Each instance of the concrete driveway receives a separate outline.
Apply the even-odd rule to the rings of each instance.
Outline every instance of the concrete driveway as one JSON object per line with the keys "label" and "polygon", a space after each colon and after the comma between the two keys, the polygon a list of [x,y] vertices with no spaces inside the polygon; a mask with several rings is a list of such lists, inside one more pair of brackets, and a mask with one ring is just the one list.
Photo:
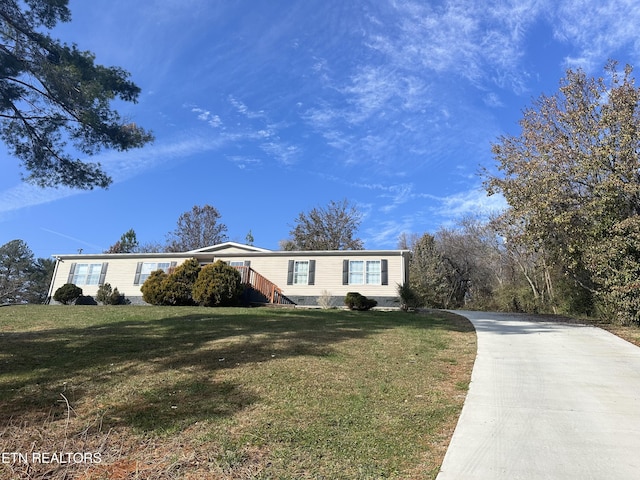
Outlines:
{"label": "concrete driveway", "polygon": [[540,322],[530,316],[458,311],[473,323],[477,332],[478,350],[467,398],[437,480],[513,479],[581,479],[616,480],[640,478],[640,348],[598,328],[586,326]]}

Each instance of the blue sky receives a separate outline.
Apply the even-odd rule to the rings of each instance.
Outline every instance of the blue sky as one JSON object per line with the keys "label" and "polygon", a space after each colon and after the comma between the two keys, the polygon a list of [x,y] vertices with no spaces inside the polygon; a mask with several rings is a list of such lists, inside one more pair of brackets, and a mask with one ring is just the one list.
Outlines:
{"label": "blue sky", "polygon": [[566,69],[580,67],[597,76],[609,57],[637,66],[640,53],[640,4],[635,0],[404,1],[400,0],[138,0],[71,0],[72,22],[58,26],[53,35],[96,54],[98,64],[123,66],[142,89],[139,103],[115,105],[121,115],[155,132],[155,144],[127,153],[106,151],[90,160],[100,162],[115,181],[108,190],[82,191],[37,188],[20,182],[20,166],[0,144],[0,245],[17,238],[24,240],[39,258],[61,253],[102,252],[133,227],[140,242],[163,242],[181,213],[208,203],[219,209],[231,240],[242,242],[250,230],[258,246],[277,250],[279,240],[286,239],[298,213],[347,197],[364,215],[359,235],[367,248],[396,248],[399,234],[433,232],[467,214],[482,214],[501,208],[501,198],[485,196],[477,173],[481,167],[492,168],[491,144],[502,134],[516,134],[522,110],[542,93],[554,93]]}

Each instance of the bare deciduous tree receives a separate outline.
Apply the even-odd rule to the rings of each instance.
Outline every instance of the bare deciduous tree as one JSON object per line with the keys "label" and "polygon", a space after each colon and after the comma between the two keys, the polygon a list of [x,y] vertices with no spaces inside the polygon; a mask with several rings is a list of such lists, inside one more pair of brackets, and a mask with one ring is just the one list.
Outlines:
{"label": "bare deciduous tree", "polygon": [[287,247],[283,249],[310,250],[359,250],[364,248],[363,241],[355,236],[360,225],[362,216],[355,206],[346,199],[339,202],[331,201],[326,208],[315,207],[308,213],[301,212],[296,219],[294,228],[290,231],[291,239],[280,243]]}
{"label": "bare deciduous tree", "polygon": [[166,247],[166,251],[173,252],[181,252],[193,250],[220,243],[227,240],[227,225],[218,222],[221,216],[218,210],[212,206],[207,204],[203,206],[194,206],[191,211],[188,211],[181,214],[177,222],[177,228],[168,235],[168,242]]}

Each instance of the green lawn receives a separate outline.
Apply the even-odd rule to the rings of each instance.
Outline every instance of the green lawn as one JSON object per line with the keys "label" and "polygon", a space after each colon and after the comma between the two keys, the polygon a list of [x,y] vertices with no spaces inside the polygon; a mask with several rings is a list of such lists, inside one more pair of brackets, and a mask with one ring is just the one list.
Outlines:
{"label": "green lawn", "polygon": [[173,479],[300,479],[435,478],[465,397],[475,353],[475,333],[467,320],[446,313],[414,314],[403,312],[283,309],[212,309],[193,307],[145,307],[18,306],[0,308],[0,452],[36,453],[65,452],[90,454],[95,463],[0,462],[0,478]]}

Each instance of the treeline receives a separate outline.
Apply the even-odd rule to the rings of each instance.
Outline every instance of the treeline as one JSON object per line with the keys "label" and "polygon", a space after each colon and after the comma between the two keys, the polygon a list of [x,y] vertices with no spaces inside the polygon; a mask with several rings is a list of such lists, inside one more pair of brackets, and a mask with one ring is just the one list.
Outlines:
{"label": "treeline", "polygon": [[411,289],[419,296],[422,305],[432,308],[486,310],[498,311],[579,315],[602,315],[591,293],[583,288],[562,268],[548,261],[543,252],[525,249],[501,236],[497,228],[497,220],[485,222],[472,218],[466,218],[451,228],[442,228],[434,234],[412,235],[402,235],[398,247],[412,251],[409,272]]}

